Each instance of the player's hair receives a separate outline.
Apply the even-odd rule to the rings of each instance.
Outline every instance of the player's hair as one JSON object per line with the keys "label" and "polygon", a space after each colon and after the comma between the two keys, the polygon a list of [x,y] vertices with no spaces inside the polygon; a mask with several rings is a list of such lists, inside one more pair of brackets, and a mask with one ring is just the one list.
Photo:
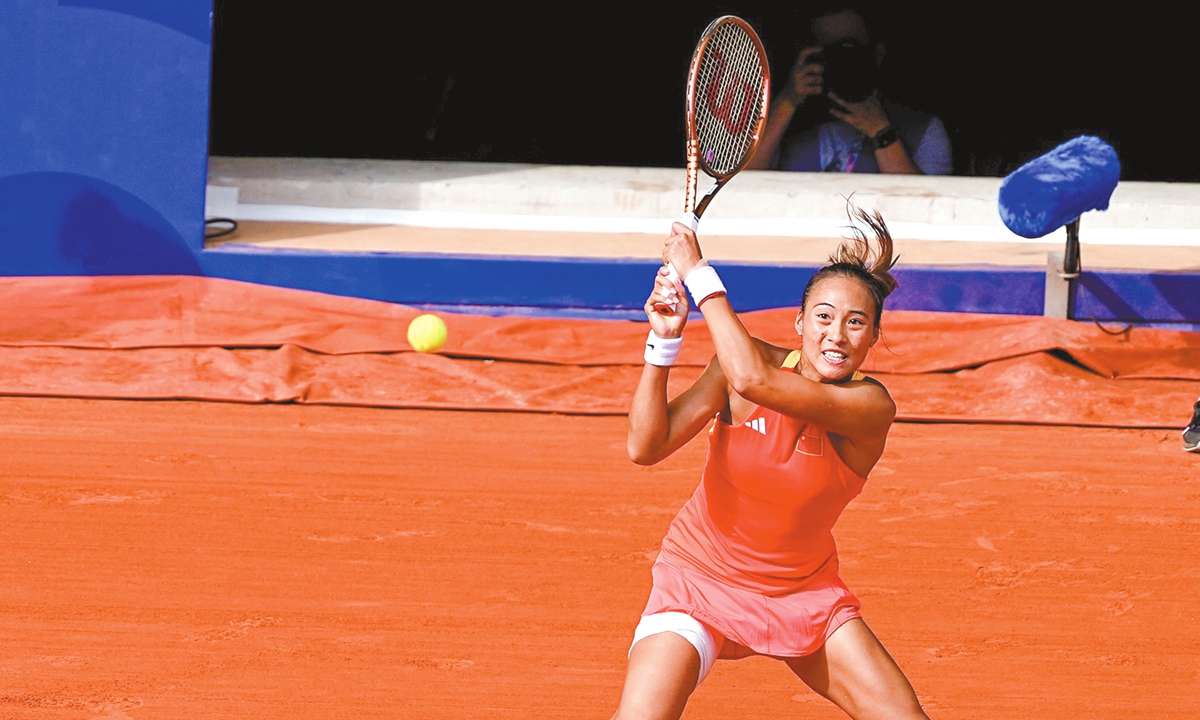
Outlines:
{"label": "player's hair", "polygon": [[802,298],[801,308],[806,307],[811,290],[822,280],[829,277],[849,277],[861,281],[875,302],[874,319],[875,326],[879,328],[885,299],[895,290],[898,284],[890,271],[899,258],[893,256],[893,241],[882,217],[877,211],[868,212],[847,201],[847,210],[852,236],[843,240],[838,249],[829,257],[829,264],[817,271],[806,284]]}

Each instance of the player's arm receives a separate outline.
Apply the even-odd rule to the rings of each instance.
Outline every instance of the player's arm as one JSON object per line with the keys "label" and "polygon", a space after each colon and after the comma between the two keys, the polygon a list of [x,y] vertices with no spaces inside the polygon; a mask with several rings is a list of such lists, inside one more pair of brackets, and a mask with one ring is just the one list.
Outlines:
{"label": "player's arm", "polygon": [[[697,434],[711,418],[728,404],[728,386],[715,358],[697,381],[685,392],[668,403],[667,388],[672,358],[670,353],[663,354],[663,346],[674,342],[681,337],[688,318],[688,306],[685,292],[678,282],[670,279],[664,267],[657,276],[654,290],[646,302],[645,308],[653,334],[647,343],[658,345],[658,352],[648,349],[646,362],[630,408],[627,444],[630,457],[636,464],[653,465],[668,456]],[[655,305],[674,307],[674,312],[668,316],[655,310]]]}
{"label": "player's arm", "polygon": [[673,400],[667,401],[667,382],[670,369],[649,364],[645,365],[630,409],[627,447],[631,461],[641,465],[652,465],[668,457],[701,431],[728,403],[728,385],[715,356],[700,378],[689,388]]}

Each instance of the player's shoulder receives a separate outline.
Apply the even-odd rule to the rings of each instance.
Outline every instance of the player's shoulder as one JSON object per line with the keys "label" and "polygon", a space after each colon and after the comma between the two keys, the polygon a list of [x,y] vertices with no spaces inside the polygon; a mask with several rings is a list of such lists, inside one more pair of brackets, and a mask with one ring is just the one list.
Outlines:
{"label": "player's shoulder", "polygon": [[874,386],[886,393],[888,392],[885,385],[881,381],[874,377],[866,374],[860,371],[855,371],[852,382],[856,382],[863,383]]}
{"label": "player's shoulder", "polygon": [[851,377],[844,380],[840,383],[843,387],[860,388],[869,388],[875,391],[890,395],[887,390],[886,386],[878,379],[861,371],[856,370]]}
{"label": "player's shoulder", "polygon": [[781,367],[787,359],[794,349],[777,346],[758,338],[752,338],[760,354],[767,363],[775,367]]}
{"label": "player's shoulder", "polygon": [[885,385],[876,378],[856,371],[851,380],[846,383],[846,387],[853,387],[868,391],[876,398],[871,403],[877,402],[881,410],[888,412],[894,419],[896,411],[896,405]]}

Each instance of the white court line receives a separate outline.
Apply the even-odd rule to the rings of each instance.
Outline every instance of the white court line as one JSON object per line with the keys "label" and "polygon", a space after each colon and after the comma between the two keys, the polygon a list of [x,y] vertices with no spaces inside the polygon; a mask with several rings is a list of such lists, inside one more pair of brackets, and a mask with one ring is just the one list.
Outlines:
{"label": "white court line", "polygon": [[[662,234],[675,218],[629,218],[528,215],[399,210],[372,208],[333,208],[312,206],[238,203],[234,215],[237,220],[405,226],[437,228],[515,230],[543,232],[631,233]],[[748,219],[713,218],[702,222],[702,231],[707,234],[732,236],[821,237],[837,238],[846,235],[846,220],[792,218]],[[1025,243],[1051,243],[1065,241],[1065,231],[1061,229],[1043,238],[1027,239],[1013,234],[1000,224],[989,226],[895,222],[888,224],[895,238],[914,240]],[[1083,244],[1106,245],[1200,247],[1200,230],[1161,228],[1088,228],[1085,217],[1079,236]]]}

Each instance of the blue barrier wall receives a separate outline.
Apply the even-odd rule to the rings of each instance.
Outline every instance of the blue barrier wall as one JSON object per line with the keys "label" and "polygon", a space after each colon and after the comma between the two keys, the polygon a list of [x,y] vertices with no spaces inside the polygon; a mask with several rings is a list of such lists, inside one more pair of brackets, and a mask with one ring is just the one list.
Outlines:
{"label": "blue barrier wall", "polygon": [[[231,243],[202,252],[198,257],[203,275],[449,310],[480,312],[639,318],[657,263],[651,260],[552,258],[396,253],[334,253],[321,251],[269,249]],[[1032,268],[987,266],[901,267],[894,271],[900,286],[887,302],[890,309],[1037,315],[1043,314],[1045,270]],[[1077,320],[1114,320],[1183,329],[1200,329],[1200,273],[1085,272],[1077,288]],[[737,311],[796,306],[814,266],[716,262]]]}
{"label": "blue barrier wall", "polygon": [[212,0],[3,0],[0,4],[0,267],[5,275],[83,275],[158,272],[199,273],[196,254],[202,251],[210,84]]}
{"label": "blue barrier wall", "polygon": [[[495,311],[550,312],[561,311],[638,318],[659,264],[651,260],[548,258],[370,253],[333,253],[297,250],[271,250],[228,244],[201,254],[202,272],[207,275],[408,304],[448,308],[491,308]],[[1044,272],[1035,269],[989,267],[897,268],[900,287],[888,302],[889,308],[1015,314],[1042,314]],[[814,267],[715,262],[737,311],[796,306]]]}
{"label": "blue barrier wall", "polygon": [[1077,319],[1109,320],[1134,323],[1183,324],[1200,325],[1200,275],[1192,273],[1141,272],[1124,271],[1105,271],[1101,272],[1086,272],[1081,276],[1077,289],[1075,309]]}

